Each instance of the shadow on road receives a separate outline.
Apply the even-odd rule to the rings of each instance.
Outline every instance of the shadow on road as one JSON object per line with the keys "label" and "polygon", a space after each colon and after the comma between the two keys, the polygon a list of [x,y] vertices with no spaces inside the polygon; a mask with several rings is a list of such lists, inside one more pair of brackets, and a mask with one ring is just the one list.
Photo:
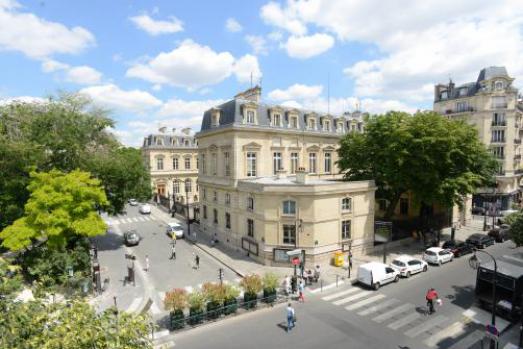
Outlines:
{"label": "shadow on road", "polygon": [[123,238],[119,235],[115,233],[111,232],[109,232],[105,234],[106,235],[96,237],[95,236],[94,241],[97,247],[98,251],[103,251],[116,250],[120,248],[123,244]]}
{"label": "shadow on road", "polygon": [[455,290],[454,295],[448,295],[444,297],[449,300],[452,304],[456,305],[464,309],[468,309],[474,304],[475,300],[474,293],[475,291],[473,286],[469,285],[470,286],[451,286]]}

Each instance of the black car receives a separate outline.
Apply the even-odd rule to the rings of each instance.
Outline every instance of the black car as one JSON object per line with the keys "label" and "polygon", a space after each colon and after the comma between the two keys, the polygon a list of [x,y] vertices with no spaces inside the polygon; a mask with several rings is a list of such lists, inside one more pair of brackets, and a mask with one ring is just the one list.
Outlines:
{"label": "black car", "polygon": [[138,245],[141,239],[140,235],[135,231],[137,230],[130,230],[124,233],[124,242],[126,246],[134,246]]}
{"label": "black car", "polygon": [[501,226],[490,230],[488,233],[489,236],[493,238],[496,242],[503,242],[508,239],[510,239],[510,226],[506,224],[502,224]]}
{"label": "black car", "polygon": [[473,234],[465,241],[468,243],[472,245],[477,248],[482,249],[486,247],[494,244],[494,240],[493,238],[489,236],[484,234],[476,233],[477,234]]}
{"label": "black car", "polygon": [[466,242],[455,240],[453,241],[446,241],[442,246],[443,249],[447,249],[451,250],[455,257],[459,257],[463,255],[468,254],[473,252],[473,246]]}

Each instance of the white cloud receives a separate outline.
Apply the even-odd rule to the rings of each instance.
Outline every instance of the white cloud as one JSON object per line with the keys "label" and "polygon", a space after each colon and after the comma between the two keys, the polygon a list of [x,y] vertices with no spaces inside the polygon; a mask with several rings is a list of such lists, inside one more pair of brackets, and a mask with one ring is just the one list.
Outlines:
{"label": "white cloud", "polygon": [[262,7],[260,15],[264,22],[271,25],[284,29],[294,35],[304,35],[307,33],[307,29],[304,23],[299,19],[297,17],[293,7],[289,6],[285,9],[282,9],[279,3],[276,3],[272,1]]}
{"label": "white cloud", "polygon": [[226,26],[227,31],[232,32],[238,32],[242,31],[243,27],[241,25],[236,19],[232,18],[228,18],[226,21],[225,28]]}
{"label": "white cloud", "polygon": [[65,77],[66,81],[84,85],[90,85],[99,83],[101,81],[102,75],[100,72],[93,68],[83,65],[85,66],[79,66],[68,69]]}
{"label": "white cloud", "polygon": [[21,52],[31,58],[41,59],[56,54],[73,54],[81,52],[86,48],[95,44],[95,38],[89,31],[82,27],[77,26],[69,28],[60,23],[48,21],[38,17],[31,13],[23,12],[19,12],[20,5],[14,1],[4,1],[0,2],[0,50],[15,51]]}
{"label": "white cloud", "polygon": [[174,98],[164,103],[160,110],[159,109],[158,115],[162,117],[185,117],[190,119],[197,118],[202,118],[204,112],[212,107],[220,104],[225,101],[217,99],[215,100],[198,100],[190,101]]}
{"label": "white cloud", "polygon": [[318,33],[308,36],[290,36],[287,41],[285,45],[286,51],[289,56],[295,58],[304,59],[312,57],[320,54],[330,49],[334,44],[334,38],[327,34]]}
{"label": "white cloud", "polygon": [[142,14],[144,15],[134,16],[129,18],[137,27],[145,31],[149,34],[155,36],[163,34],[170,34],[179,32],[183,31],[183,22],[173,16],[170,17],[168,21],[162,20],[156,20],[152,18],[146,14]]}
{"label": "white cloud", "polygon": [[293,84],[284,90],[280,89],[276,89],[268,93],[268,98],[276,101],[291,100],[299,100],[316,98],[320,96],[323,90],[323,86],[319,85],[311,85],[297,84]]}
{"label": "white cloud", "polygon": [[240,83],[244,83],[249,82],[252,78],[253,83],[257,83],[262,76],[257,57],[249,54],[247,54],[238,59],[235,63],[233,69],[237,79]]}
{"label": "white cloud", "polygon": [[277,31],[274,31],[268,34],[268,38],[273,41],[280,42],[283,38],[283,34],[281,32]]}
{"label": "white cloud", "polygon": [[[18,103],[46,103],[47,101],[48,100],[40,97],[28,96],[18,96],[16,97],[0,97],[0,106],[9,105],[9,104]],[[2,5],[1,0],[0,1],[0,8]]]}
{"label": "white cloud", "polygon": [[61,70],[67,69],[69,66],[66,64],[53,60],[47,60],[43,61],[41,66],[43,72],[49,73]]}
{"label": "white cloud", "polygon": [[123,90],[113,84],[107,84],[101,85],[87,87],[79,91],[81,93],[87,95],[95,102],[109,108],[114,108],[120,110],[141,113],[151,109],[162,105],[161,101],[147,92],[139,90]]}
{"label": "white cloud", "polygon": [[252,49],[255,54],[266,54],[268,53],[268,49],[266,40],[263,36],[255,35],[247,35],[246,34],[245,39]]}
{"label": "white cloud", "polygon": [[133,77],[145,80],[155,84],[165,84],[173,86],[184,87],[192,90],[221,82],[230,76],[234,73],[237,77],[239,81],[245,81],[245,74],[249,74],[252,71],[254,75],[261,76],[257,58],[248,54],[236,61],[232,54],[228,52],[216,52],[208,46],[203,46],[190,40],[185,40],[176,48],[169,52],[162,52],[155,57],[144,62],[135,64],[128,69],[126,73],[126,77]]}

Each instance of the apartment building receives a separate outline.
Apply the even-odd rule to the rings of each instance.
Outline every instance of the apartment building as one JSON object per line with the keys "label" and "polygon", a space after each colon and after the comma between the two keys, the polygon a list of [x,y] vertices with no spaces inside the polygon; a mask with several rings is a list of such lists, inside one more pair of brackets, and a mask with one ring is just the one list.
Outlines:
{"label": "apartment building", "polygon": [[196,136],[199,148],[200,224],[202,229],[214,235],[222,243],[243,250],[253,258],[268,265],[288,264],[287,250],[302,249],[308,262],[318,262],[332,258],[332,252],[351,249],[355,252],[372,246],[374,241],[374,193],[376,189],[373,181],[342,182],[336,164],[339,138],[348,132],[364,132],[362,113],[345,114],[339,117],[276,105],[268,105],[260,101],[261,88],[255,87],[237,95],[232,100],[204,112],[201,130]]}
{"label": "apartment building", "polygon": [[156,134],[151,134],[144,138],[143,144],[141,149],[145,164],[150,171],[152,188],[154,192],[154,199],[168,208],[178,207],[178,212],[180,212],[180,207],[191,206],[198,202],[199,198],[198,181],[198,150],[194,132],[189,128],[185,128],[179,131],[174,128],[170,130],[166,127],[161,127]]}
{"label": "apartment building", "polygon": [[514,203],[519,203],[521,195],[520,189],[521,169],[521,141],[523,133],[522,117],[523,113],[523,105],[518,98],[518,90],[513,86],[514,78],[509,76],[505,67],[496,67],[492,66],[481,70],[476,81],[456,86],[451,80],[448,84],[436,84],[434,92],[434,111],[452,119],[461,119],[475,126],[481,139],[490,149],[498,162],[499,168],[496,178],[497,188],[482,188],[473,197],[473,206],[483,206],[484,201],[491,201],[495,198],[500,204],[499,210],[511,209]]}

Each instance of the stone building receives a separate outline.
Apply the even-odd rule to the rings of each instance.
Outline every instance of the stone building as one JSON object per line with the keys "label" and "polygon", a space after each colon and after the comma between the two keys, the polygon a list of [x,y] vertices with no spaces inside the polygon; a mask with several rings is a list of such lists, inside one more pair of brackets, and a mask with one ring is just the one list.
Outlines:
{"label": "stone building", "polygon": [[178,212],[187,205],[193,206],[199,201],[198,176],[198,155],[197,141],[195,140],[194,133],[190,128],[185,128],[180,131],[173,129],[169,131],[166,127],[161,127],[157,133],[148,135],[144,140],[142,148],[142,153],[147,167],[150,171],[152,185],[154,192],[154,198],[166,207],[171,209],[176,202],[178,208]]}
{"label": "stone building", "polygon": [[346,114],[339,117],[276,105],[268,105],[260,101],[261,88],[255,87],[235,96],[235,98],[204,113],[201,130],[197,135],[200,162],[199,179],[201,197],[200,204],[200,227],[213,235],[222,243],[245,250],[253,258],[265,264],[277,265],[282,262],[288,265],[287,251],[298,249],[304,251],[308,263],[330,259],[334,251],[347,250],[350,246],[354,252],[373,246],[374,237],[374,193],[376,189],[374,181],[341,182],[336,163],[339,138],[347,132],[363,132],[362,114]]}
{"label": "stone building", "polygon": [[490,149],[498,161],[499,169],[496,178],[497,188],[482,188],[473,197],[473,206],[483,206],[484,201],[491,201],[495,198],[499,202],[500,210],[511,209],[514,203],[519,203],[521,195],[519,183],[521,178],[521,137],[523,133],[522,117],[523,113],[523,105],[518,98],[518,90],[513,86],[514,78],[510,77],[504,67],[496,67],[492,66],[481,70],[476,81],[458,85],[451,81],[447,84],[436,84],[434,92],[434,111],[452,119],[461,119],[475,126],[481,139]]}

